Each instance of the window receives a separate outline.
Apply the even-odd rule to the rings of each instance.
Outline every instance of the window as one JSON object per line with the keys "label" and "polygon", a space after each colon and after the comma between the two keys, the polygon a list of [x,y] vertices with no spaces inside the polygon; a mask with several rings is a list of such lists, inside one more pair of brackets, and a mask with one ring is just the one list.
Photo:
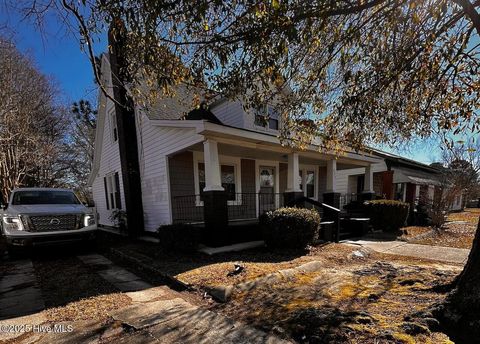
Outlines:
{"label": "window", "polygon": [[278,130],[278,120],[279,116],[277,110],[273,107],[269,105],[267,107],[268,124],[270,129],[277,130]]}
{"label": "window", "polygon": [[119,176],[118,172],[117,172],[106,175],[104,178],[105,195],[106,203],[107,210],[112,209],[122,209],[120,194],[120,189]]}
{"label": "window", "polygon": [[310,170],[311,171],[307,170],[306,175],[306,182],[305,180],[306,188],[306,197],[313,198],[315,197],[315,172]]}
{"label": "window", "polygon": [[260,114],[255,114],[255,118],[254,123],[256,126],[265,127],[267,123],[266,118],[264,115]]}
{"label": "window", "polygon": [[77,198],[73,192],[67,191],[63,191],[51,190],[45,191],[39,190],[41,191],[18,191],[14,193],[12,204],[15,205],[24,205],[47,204],[80,204],[80,202]]}
{"label": "window", "polygon": [[115,142],[118,140],[118,134],[116,118],[115,111],[113,111],[110,113],[110,117],[111,135],[112,141]]}
{"label": "window", "polygon": [[299,175],[298,179],[299,187],[303,192],[305,197],[312,198],[316,198],[315,193],[315,188],[316,184],[315,177],[315,169],[313,168],[305,168],[299,170]]}
{"label": "window", "polygon": [[256,111],[254,123],[257,126],[267,128],[274,130],[279,130],[279,125],[278,121],[279,115],[275,108],[269,105],[259,107]]}
{"label": "window", "polygon": [[[227,200],[232,201],[236,199],[236,194],[235,171],[235,165],[221,165],[221,182],[223,187],[227,193]],[[202,162],[198,162],[198,172],[199,188],[200,198],[203,202],[203,190],[206,184],[205,181],[205,164]]]}
{"label": "window", "polygon": [[394,195],[394,199],[397,200],[403,201],[404,192],[405,188],[405,183],[397,183],[396,182],[394,191],[395,191]]}

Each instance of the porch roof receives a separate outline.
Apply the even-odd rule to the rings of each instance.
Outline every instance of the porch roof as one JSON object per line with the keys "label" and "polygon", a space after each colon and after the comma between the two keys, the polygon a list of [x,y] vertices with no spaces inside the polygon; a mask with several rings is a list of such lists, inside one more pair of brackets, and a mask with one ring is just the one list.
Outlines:
{"label": "porch roof", "polygon": [[[150,120],[151,124],[157,126],[191,129],[193,128],[198,135],[216,140],[222,144],[235,147],[238,146],[244,149],[250,149],[272,151],[279,154],[284,154],[292,152],[292,147],[287,147],[282,145],[279,138],[275,135],[270,133],[263,133],[251,130],[223,125],[216,124],[203,120]],[[331,151],[320,151],[320,146],[311,144],[306,150],[299,151],[303,159],[319,160],[328,160],[336,157],[340,163],[349,164],[359,167],[381,162],[382,158],[366,152],[355,152],[346,147],[342,152],[338,153]]]}

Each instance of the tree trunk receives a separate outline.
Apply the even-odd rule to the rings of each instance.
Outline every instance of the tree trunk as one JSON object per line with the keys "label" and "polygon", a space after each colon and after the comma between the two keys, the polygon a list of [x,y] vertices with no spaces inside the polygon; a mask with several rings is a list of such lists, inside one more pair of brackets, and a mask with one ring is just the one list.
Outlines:
{"label": "tree trunk", "polygon": [[480,220],[476,232],[471,251],[464,269],[458,278],[456,287],[447,298],[445,302],[435,313],[452,338],[459,342],[472,343],[478,343],[480,336]]}

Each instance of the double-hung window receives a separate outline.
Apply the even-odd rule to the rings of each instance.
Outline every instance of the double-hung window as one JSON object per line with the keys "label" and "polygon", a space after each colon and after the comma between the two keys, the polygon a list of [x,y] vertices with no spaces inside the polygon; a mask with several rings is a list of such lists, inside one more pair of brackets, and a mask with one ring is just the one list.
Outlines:
{"label": "double-hung window", "polygon": [[113,173],[107,174],[104,178],[105,197],[106,201],[106,206],[107,210],[112,209],[122,209],[120,193],[120,188],[119,175],[117,171]]}
{"label": "double-hung window", "polygon": [[111,111],[109,116],[110,120],[111,136],[111,138],[112,142],[116,142],[118,139],[118,132],[117,127],[116,116],[115,111]]}
{"label": "double-hung window", "polygon": [[[221,170],[221,183],[227,194],[227,200],[232,201],[236,200],[236,170],[234,165],[223,164],[220,166]],[[198,162],[198,177],[200,198],[203,202],[203,190],[205,187],[205,164],[202,162]]]}
{"label": "double-hung window", "polygon": [[263,105],[256,109],[254,124],[259,127],[267,128],[273,130],[279,130],[279,115],[277,110],[273,106],[269,105]]}
{"label": "double-hung window", "polygon": [[316,175],[315,168],[303,168],[299,170],[299,172],[298,181],[300,190],[302,190],[304,194],[305,197],[311,198],[315,199]]}

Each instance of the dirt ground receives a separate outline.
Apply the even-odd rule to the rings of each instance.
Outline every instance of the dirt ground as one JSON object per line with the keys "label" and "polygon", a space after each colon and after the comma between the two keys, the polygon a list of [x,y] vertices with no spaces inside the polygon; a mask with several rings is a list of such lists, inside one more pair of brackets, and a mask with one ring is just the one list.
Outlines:
{"label": "dirt ground", "polygon": [[301,273],[255,287],[247,292],[234,292],[232,298],[228,303],[215,305],[214,310],[256,326],[262,329],[292,338],[302,343],[449,343],[449,337],[436,328],[437,322],[429,312],[432,306],[443,301],[446,295],[443,286],[448,285],[460,271],[462,267],[430,263],[401,257],[393,257],[369,252],[365,258],[352,254],[356,249],[345,245],[332,245],[328,250],[323,250],[311,255],[325,264],[325,268],[315,272]]}
{"label": "dirt ground", "polygon": [[[408,231],[408,236],[401,237],[412,243],[437,246],[441,246],[461,248],[465,248],[470,249],[472,245],[477,227],[478,220],[480,216],[480,209],[476,208],[469,208],[462,212],[448,214],[448,221],[441,230],[433,230],[428,227],[409,227],[403,228]],[[429,232],[432,234],[423,236],[417,239],[408,240],[416,235],[428,233]]]}
{"label": "dirt ground", "polygon": [[[203,255],[196,255],[180,258],[170,268],[176,278],[201,290],[208,290],[211,286],[236,285],[285,269],[293,268],[312,261],[320,261],[323,267],[319,271],[297,274],[257,286],[248,291],[235,291],[227,303],[206,302],[205,305],[215,311],[285,338],[292,338],[302,343],[451,343],[446,334],[435,328],[437,322],[429,312],[434,305],[443,301],[447,294],[447,286],[461,272],[462,266],[443,264],[412,258],[377,253],[346,244],[326,244],[299,251],[278,252],[259,249],[210,257]],[[236,275],[229,275],[234,269],[234,264],[241,265],[244,270]],[[160,266],[169,263],[161,260]]]}

